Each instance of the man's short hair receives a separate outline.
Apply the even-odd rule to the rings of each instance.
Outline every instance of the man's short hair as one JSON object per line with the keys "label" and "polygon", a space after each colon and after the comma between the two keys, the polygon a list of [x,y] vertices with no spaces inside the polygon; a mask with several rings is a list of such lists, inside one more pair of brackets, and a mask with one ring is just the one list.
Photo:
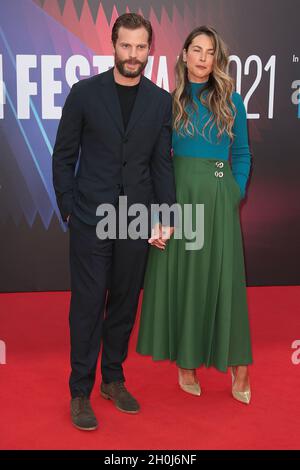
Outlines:
{"label": "man's short hair", "polygon": [[139,28],[144,27],[148,33],[148,43],[150,48],[152,41],[152,27],[150,21],[144,18],[140,15],[135,13],[125,13],[117,18],[113,26],[111,37],[114,47],[116,43],[118,38],[118,32],[121,27],[134,30]]}

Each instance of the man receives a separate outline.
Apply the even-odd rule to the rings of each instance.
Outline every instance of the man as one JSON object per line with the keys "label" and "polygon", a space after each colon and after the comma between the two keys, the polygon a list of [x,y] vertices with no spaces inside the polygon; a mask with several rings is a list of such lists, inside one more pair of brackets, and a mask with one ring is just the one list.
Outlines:
{"label": "man", "polygon": [[[89,400],[95,379],[96,367],[102,338],[102,359],[101,364],[102,380],[100,393],[104,398],[112,400],[119,410],[129,413],[137,413],[140,408],[138,402],[126,389],[122,364],[127,355],[129,337],[134,323],[140,290],[142,286],[149,243],[144,239],[99,239],[96,234],[97,215],[96,210],[100,204],[109,203],[118,209],[119,195],[127,196],[128,204],[141,203],[149,207],[152,202],[171,205],[175,202],[175,188],[171,155],[171,96],[142,75],[148,59],[152,37],[151,23],[139,15],[131,13],[120,16],[113,25],[112,40],[115,56],[115,67],[104,73],[79,82],[73,86],[64,106],[53,154],[53,180],[58,204],[63,220],[68,221],[70,232],[71,299],[70,310],[71,362],[72,371],[70,376],[71,406],[71,417],[74,425],[83,430],[95,430],[98,424]],[[167,237],[173,233],[173,227],[165,227],[166,237],[162,236],[161,225],[156,239],[149,241],[163,250]],[[79,157],[78,172],[74,171]]]}

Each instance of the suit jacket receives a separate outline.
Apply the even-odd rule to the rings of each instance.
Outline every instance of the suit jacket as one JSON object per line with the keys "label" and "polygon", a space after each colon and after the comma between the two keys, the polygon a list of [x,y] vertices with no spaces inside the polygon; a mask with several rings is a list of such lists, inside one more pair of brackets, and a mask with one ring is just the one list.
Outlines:
{"label": "suit jacket", "polygon": [[[135,203],[142,203],[148,206],[151,202],[171,204],[175,203],[175,188],[171,150],[171,137],[172,127],[171,122],[172,104],[171,95],[142,76],[132,113],[126,130],[124,129],[122,115],[112,69],[106,72],[78,82],[72,88],[66,100],[59,125],[53,155],[53,182],[59,209],[64,221],[73,212],[85,223],[95,226],[99,219],[96,216],[96,209],[100,203],[116,204],[122,188],[128,199],[128,205]],[[75,171],[79,157],[78,167]]]}

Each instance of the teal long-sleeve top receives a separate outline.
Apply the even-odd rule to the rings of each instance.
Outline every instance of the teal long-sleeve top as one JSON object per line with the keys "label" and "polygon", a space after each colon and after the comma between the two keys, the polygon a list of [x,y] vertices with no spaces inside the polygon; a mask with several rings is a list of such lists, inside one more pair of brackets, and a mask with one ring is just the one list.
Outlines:
{"label": "teal long-sleeve top", "polygon": [[240,188],[242,197],[244,197],[249,176],[251,163],[251,159],[248,141],[247,120],[245,107],[241,95],[234,91],[232,95],[232,100],[236,108],[236,113],[233,128],[234,139],[231,146],[230,137],[224,133],[219,141],[216,134],[218,133],[215,124],[210,132],[211,121],[205,129],[205,139],[201,134],[204,126],[211,114],[209,110],[202,104],[197,95],[201,87],[204,87],[205,83],[198,83],[190,82],[191,92],[193,99],[198,107],[198,114],[192,111],[188,112],[195,127],[197,126],[199,132],[195,132],[193,137],[189,136],[181,136],[173,129],[172,143],[174,155],[178,155],[187,157],[210,158],[214,158],[220,160],[228,160],[231,152],[231,166],[233,175]]}

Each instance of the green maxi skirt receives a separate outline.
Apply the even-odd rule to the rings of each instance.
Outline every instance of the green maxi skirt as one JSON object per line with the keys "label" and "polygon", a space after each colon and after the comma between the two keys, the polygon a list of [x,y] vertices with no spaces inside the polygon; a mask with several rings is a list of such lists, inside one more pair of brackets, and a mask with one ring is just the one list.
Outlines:
{"label": "green maxi skirt", "polygon": [[181,240],[171,237],[164,252],[151,246],[144,282],[144,292],[137,348],[138,353],[152,356],[154,360],[168,359],[176,362],[179,367],[193,369],[204,365],[208,367],[213,366],[224,373],[230,365],[249,365],[252,360],[248,315],[242,238],[239,217],[240,189],[232,174],[229,162],[212,159],[174,156],[174,164],[177,201],[183,209],[183,204],[191,204],[194,217],[196,204],[204,204],[204,242],[202,250],[186,250],[186,243],[191,241],[183,236]]}

